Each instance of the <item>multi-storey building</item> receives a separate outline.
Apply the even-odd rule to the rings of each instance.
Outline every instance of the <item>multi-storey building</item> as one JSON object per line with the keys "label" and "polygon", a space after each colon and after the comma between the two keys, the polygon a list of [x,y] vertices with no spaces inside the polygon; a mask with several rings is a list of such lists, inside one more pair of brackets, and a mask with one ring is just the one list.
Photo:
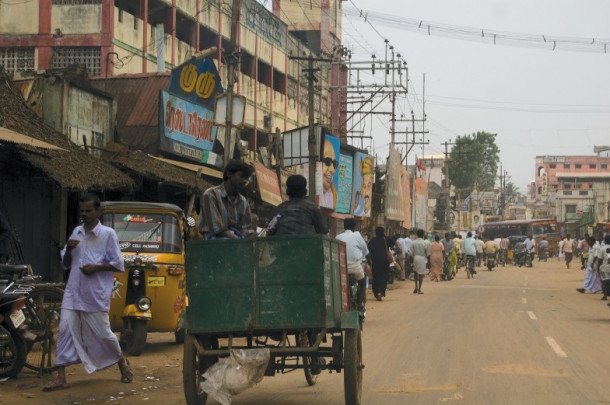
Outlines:
{"label": "multi-storey building", "polygon": [[602,146],[594,148],[596,155],[586,156],[536,156],[536,174],[531,195],[534,216],[555,216],[558,221],[567,223],[566,231],[575,235],[582,234],[595,222],[608,222],[608,216],[610,177],[608,170],[610,164],[609,147]]}
{"label": "multi-storey building", "polygon": [[[122,74],[166,71],[188,60],[202,50],[217,47],[213,56],[224,86],[227,82],[226,60],[234,55],[226,53],[230,48],[233,2],[223,0],[34,0],[25,2],[0,2],[0,63],[8,73],[64,68],[74,64],[84,64],[90,76],[105,77]],[[283,131],[307,125],[309,117],[308,87],[306,78],[307,56],[314,55],[319,59],[314,103],[314,120],[331,128],[336,135],[344,135],[340,126],[341,95],[330,91],[345,80],[345,74],[339,63],[341,36],[341,0],[324,0],[311,9],[299,2],[273,1],[273,13],[254,0],[240,0],[241,10],[237,40],[241,62],[237,70],[235,91],[247,98],[245,126],[240,135],[254,151],[276,127]]]}
{"label": "multi-storey building", "polygon": [[[536,156],[536,163],[535,186],[535,194],[536,199],[541,199],[549,194],[564,190],[589,190],[593,187],[591,182],[582,181],[582,174],[589,173],[606,173],[610,164],[610,156],[604,155],[601,150],[598,155],[584,156]],[[560,172],[562,175],[561,179],[557,176]],[[575,177],[570,177],[570,174],[575,174]]]}

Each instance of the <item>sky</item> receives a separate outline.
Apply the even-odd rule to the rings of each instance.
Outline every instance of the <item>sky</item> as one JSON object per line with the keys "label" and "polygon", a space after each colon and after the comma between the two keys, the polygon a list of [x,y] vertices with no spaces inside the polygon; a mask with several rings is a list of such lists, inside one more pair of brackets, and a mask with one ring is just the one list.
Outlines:
{"label": "sky", "polygon": [[[385,53],[384,38],[405,58],[409,71],[409,94],[397,102],[397,112],[410,118],[412,109],[417,119],[421,119],[425,108],[428,145],[414,147],[408,156],[408,164],[414,164],[415,155],[444,153],[443,142],[455,142],[457,137],[483,131],[497,134],[496,143],[500,150],[500,163],[507,176],[506,181],[514,183],[523,194],[535,174],[535,157],[545,155],[594,155],[593,145],[610,145],[610,6],[608,0],[460,0],[348,0],[343,3],[343,45],[352,51],[352,60],[369,60],[372,52],[379,56]],[[363,131],[374,138],[373,153],[385,160],[388,154],[390,121],[388,116],[376,115],[365,120]],[[453,27],[445,35],[429,35],[405,23],[413,20],[424,20],[440,33],[443,27]],[[551,38],[584,40],[577,50],[567,50],[562,41],[552,50]],[[517,38],[516,45],[492,44],[490,32],[505,34],[507,39]],[[467,34],[460,36],[457,31],[489,33],[486,40]],[[550,44],[542,49],[534,41],[544,36]],[[380,81],[381,75],[369,75],[361,80]],[[595,44],[608,41],[608,53],[601,52],[604,46]],[[405,131],[407,124],[397,123],[397,131]],[[367,15],[367,22],[354,11],[361,10]],[[379,110],[389,111],[389,104],[384,104]]]}

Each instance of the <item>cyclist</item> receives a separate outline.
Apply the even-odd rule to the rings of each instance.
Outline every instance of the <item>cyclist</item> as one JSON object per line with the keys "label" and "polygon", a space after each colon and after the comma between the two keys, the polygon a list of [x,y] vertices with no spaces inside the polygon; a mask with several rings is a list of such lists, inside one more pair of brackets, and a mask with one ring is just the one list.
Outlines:
{"label": "cyclist", "polygon": [[467,234],[467,238],[463,241],[463,252],[466,256],[466,269],[468,273],[468,278],[472,275],[477,274],[475,268],[474,270],[474,265],[476,258],[477,251],[476,246],[476,240],[472,236],[472,232],[469,231]]}

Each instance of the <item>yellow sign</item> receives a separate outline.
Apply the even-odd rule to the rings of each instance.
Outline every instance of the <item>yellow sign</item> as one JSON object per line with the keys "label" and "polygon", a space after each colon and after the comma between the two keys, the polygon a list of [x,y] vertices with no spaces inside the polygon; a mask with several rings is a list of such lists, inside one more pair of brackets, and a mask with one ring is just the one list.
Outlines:
{"label": "yellow sign", "polygon": [[152,287],[158,287],[165,286],[165,277],[159,276],[149,276],[147,280],[147,286]]}

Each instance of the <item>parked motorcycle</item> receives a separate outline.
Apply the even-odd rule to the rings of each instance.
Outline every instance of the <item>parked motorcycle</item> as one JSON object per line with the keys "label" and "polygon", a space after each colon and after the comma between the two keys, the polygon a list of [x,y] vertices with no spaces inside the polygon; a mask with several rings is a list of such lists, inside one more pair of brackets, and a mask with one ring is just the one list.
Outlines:
{"label": "parked motorcycle", "polygon": [[27,343],[20,328],[26,320],[23,310],[24,304],[24,300],[27,295],[29,290],[11,282],[0,284],[0,378],[15,378],[23,368],[26,362],[27,350]]}
{"label": "parked motorcycle", "polygon": [[496,258],[495,254],[487,254],[485,264],[489,271],[492,271],[495,266],[496,268]]}

